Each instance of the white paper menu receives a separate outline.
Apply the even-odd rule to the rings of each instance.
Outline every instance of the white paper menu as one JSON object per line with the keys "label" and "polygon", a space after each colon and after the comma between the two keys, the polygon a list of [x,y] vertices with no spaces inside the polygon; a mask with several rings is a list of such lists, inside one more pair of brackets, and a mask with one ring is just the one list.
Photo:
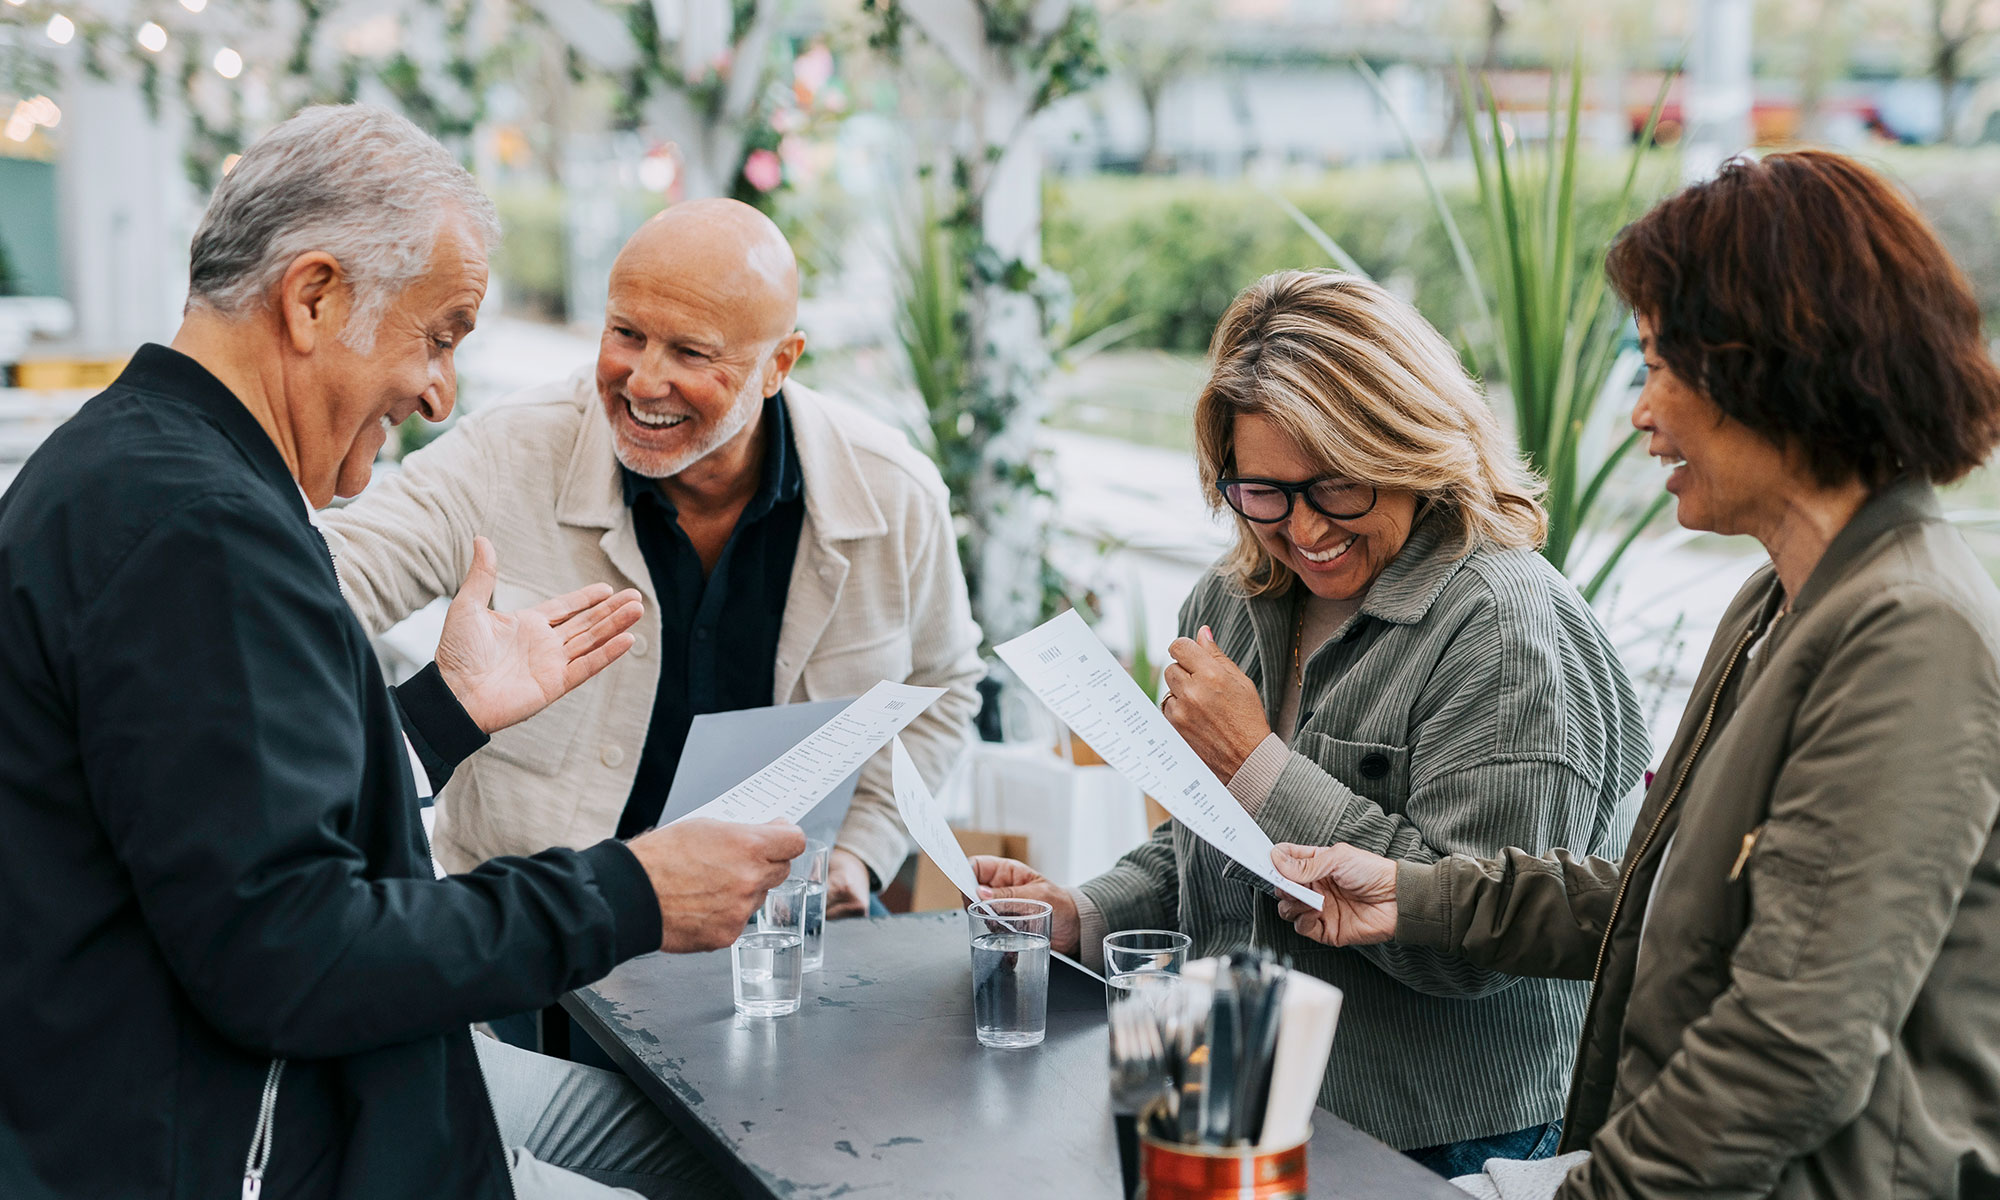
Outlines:
{"label": "white paper menu", "polygon": [[1184,826],[1275,887],[1318,909],[1323,907],[1320,895],[1278,874],[1270,859],[1274,844],[1137,685],[1073,608],[994,650],[1016,675],[1105,761],[1167,809]]}
{"label": "white paper menu", "polygon": [[748,779],[678,820],[700,817],[740,823],[760,823],[781,819],[795,823],[943,694],[946,690],[882,681],[835,715],[832,719]]}
{"label": "white paper menu", "polygon": [[974,870],[900,738],[892,738],[892,782],[895,802],[910,836],[951,882],[970,900],[978,900],[978,885]]}
{"label": "white paper menu", "polygon": [[[897,807],[912,838],[969,901],[979,900],[976,873],[899,737],[892,741],[892,784]],[[1051,950],[1052,957],[1102,983],[1105,977],[1070,956]]]}

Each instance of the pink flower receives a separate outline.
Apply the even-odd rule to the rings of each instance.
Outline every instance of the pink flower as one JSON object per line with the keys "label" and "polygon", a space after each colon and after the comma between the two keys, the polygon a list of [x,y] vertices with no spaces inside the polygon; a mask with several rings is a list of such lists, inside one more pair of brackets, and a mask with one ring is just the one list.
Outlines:
{"label": "pink flower", "polygon": [[832,77],[834,70],[834,59],[831,51],[823,42],[807,50],[796,59],[793,66],[795,82],[802,84],[811,92],[817,92],[825,87]]}
{"label": "pink flower", "polygon": [[770,150],[760,148],[749,153],[743,167],[743,177],[754,187],[762,192],[770,192],[779,186],[783,178],[783,167],[779,156]]}

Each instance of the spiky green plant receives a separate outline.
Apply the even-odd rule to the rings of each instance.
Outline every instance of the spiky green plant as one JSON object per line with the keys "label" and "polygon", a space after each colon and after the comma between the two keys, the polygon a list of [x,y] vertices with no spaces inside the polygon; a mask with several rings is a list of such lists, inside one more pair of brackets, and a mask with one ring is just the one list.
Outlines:
{"label": "spiky green plant", "polygon": [[[1489,85],[1482,80],[1477,97],[1471,75],[1461,66],[1460,81],[1485,238],[1483,259],[1475,257],[1413,137],[1371,69],[1358,65],[1405,140],[1477,307],[1479,328],[1463,332],[1475,371],[1504,378],[1511,394],[1518,442],[1531,468],[1545,481],[1550,530],[1542,553],[1559,570],[1569,570],[1581,537],[1592,525],[1610,525],[1611,551],[1578,586],[1588,600],[1602,590],[1633,541],[1666,505],[1665,493],[1635,514],[1600,514],[1605,487],[1639,436],[1631,434],[1593,455],[1590,420],[1607,394],[1627,313],[1608,289],[1603,266],[1607,245],[1579,239],[1578,176],[1583,77],[1573,64],[1567,98],[1551,76],[1546,147],[1541,151],[1515,144]],[[1631,156],[1615,208],[1614,229],[1629,217],[1644,157],[1667,94],[1665,82]],[[1355,262],[1301,212],[1288,204],[1287,211],[1343,268],[1357,271]]]}

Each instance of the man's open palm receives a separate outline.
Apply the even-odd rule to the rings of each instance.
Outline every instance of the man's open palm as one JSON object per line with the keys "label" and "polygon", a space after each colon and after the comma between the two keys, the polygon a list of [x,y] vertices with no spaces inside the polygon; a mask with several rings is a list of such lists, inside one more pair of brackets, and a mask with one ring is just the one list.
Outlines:
{"label": "man's open palm", "polygon": [[477,725],[490,734],[530,717],[598,673],[632,647],[635,638],[627,631],[638,621],[644,606],[639,592],[629,589],[614,593],[610,585],[598,583],[514,612],[495,612],[489,607],[497,576],[497,556],[489,540],[475,538],[472,563],[462,586],[448,608],[436,659],[442,677]]}

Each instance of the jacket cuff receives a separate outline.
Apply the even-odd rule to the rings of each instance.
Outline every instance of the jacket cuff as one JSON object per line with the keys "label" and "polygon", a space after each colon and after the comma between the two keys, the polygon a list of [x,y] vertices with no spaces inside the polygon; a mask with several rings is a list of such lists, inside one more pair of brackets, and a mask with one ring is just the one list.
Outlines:
{"label": "jacket cuff", "polygon": [[663,933],[659,901],[645,869],[627,845],[615,839],[608,839],[578,852],[591,868],[594,884],[613,913],[616,962],[661,949]]}
{"label": "jacket cuff", "polygon": [[834,840],[834,846],[855,854],[870,872],[876,885],[883,886],[897,877],[909,853],[909,840],[897,820],[878,803],[868,803],[858,794]]}
{"label": "jacket cuff", "polygon": [[1103,940],[1108,931],[1108,925],[1102,911],[1094,901],[1079,888],[1068,888],[1067,892],[1077,912],[1079,928],[1079,945],[1076,957],[1091,970],[1103,973]]}
{"label": "jacket cuff", "polygon": [[1449,859],[1434,863],[1419,863],[1399,859],[1396,872],[1397,924],[1393,940],[1399,943],[1445,952],[1452,950],[1449,878],[1443,870]]}
{"label": "jacket cuff", "polygon": [[441,788],[457,765],[491,741],[488,735],[478,727],[444,681],[434,661],[393,691],[403,717],[405,731],[432,781],[434,790]]}
{"label": "jacket cuff", "polygon": [[1289,759],[1289,749],[1276,733],[1270,733],[1250,754],[1227,783],[1227,788],[1240,805],[1254,817],[1268,800]]}
{"label": "jacket cuff", "polygon": [[[1313,759],[1287,748],[1275,764],[1278,772],[1265,798],[1253,813],[1258,824],[1273,841],[1324,847],[1347,839],[1349,815],[1358,796]],[[1260,745],[1256,753],[1263,754],[1265,747]]]}

